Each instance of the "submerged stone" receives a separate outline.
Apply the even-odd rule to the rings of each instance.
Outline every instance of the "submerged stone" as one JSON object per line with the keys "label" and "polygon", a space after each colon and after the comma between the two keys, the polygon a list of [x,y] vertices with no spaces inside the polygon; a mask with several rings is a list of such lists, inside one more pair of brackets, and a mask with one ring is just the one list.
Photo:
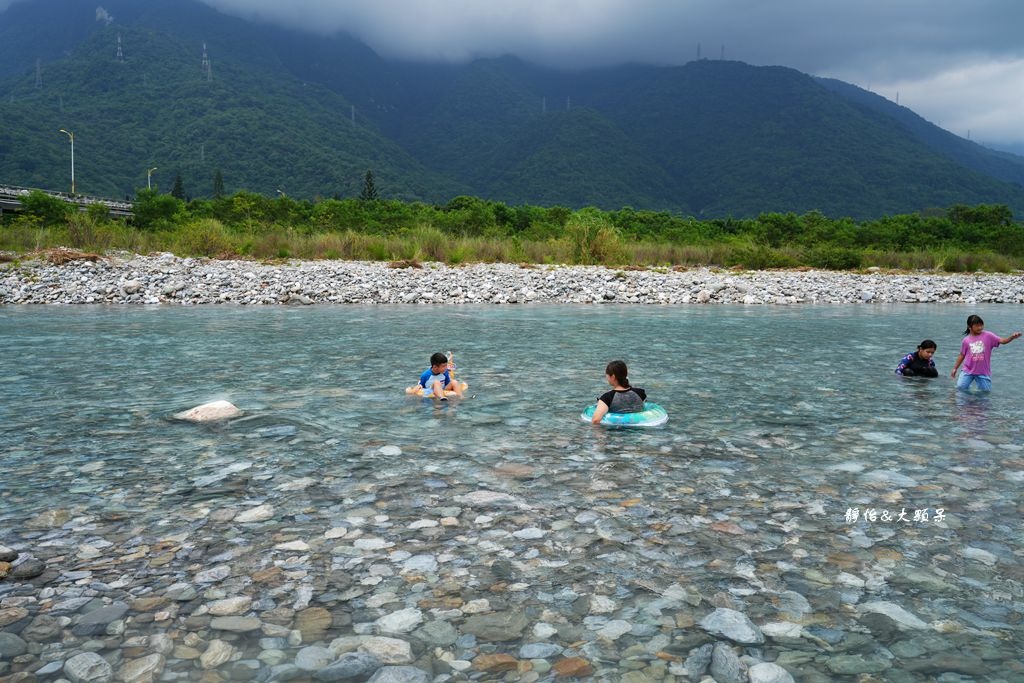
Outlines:
{"label": "submerged stone", "polygon": [[794,683],[794,678],[787,670],[776,664],[772,663],[761,662],[750,667],[748,671],[749,683]]}
{"label": "submerged stone", "polygon": [[497,642],[511,640],[518,638],[529,623],[523,612],[513,611],[511,612],[499,612],[490,614],[474,615],[468,618],[461,626],[461,630],[485,641],[493,641]]}
{"label": "submerged stone", "polygon": [[72,683],[109,683],[113,678],[113,670],[110,664],[98,654],[91,652],[85,652],[75,655],[66,661],[63,668],[64,673]]}
{"label": "submerged stone", "polygon": [[698,622],[699,626],[709,633],[722,636],[741,644],[764,644],[764,637],[760,629],[751,622],[743,613],[727,608],[717,608],[715,611],[706,616]]}

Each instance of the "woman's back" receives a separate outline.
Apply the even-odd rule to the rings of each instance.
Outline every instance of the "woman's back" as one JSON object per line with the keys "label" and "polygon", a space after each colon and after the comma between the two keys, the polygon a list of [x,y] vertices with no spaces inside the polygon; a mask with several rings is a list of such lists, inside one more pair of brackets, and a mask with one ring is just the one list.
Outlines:
{"label": "woman's back", "polygon": [[599,400],[609,406],[609,412],[616,413],[629,413],[640,412],[644,410],[645,406],[646,392],[641,388],[631,387],[624,390],[611,390],[602,395]]}

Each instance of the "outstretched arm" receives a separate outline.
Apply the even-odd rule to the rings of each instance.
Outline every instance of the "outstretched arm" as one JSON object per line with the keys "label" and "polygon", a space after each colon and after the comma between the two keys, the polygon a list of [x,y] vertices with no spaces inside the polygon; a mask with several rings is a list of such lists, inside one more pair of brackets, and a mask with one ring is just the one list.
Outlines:
{"label": "outstretched arm", "polygon": [[964,359],[964,354],[960,353],[957,358],[955,362],[950,376],[954,378],[956,377],[956,373]]}
{"label": "outstretched arm", "polygon": [[1016,339],[1021,337],[1022,333],[1019,331],[1017,331],[1005,338],[1000,338],[1000,344],[1007,344]]}

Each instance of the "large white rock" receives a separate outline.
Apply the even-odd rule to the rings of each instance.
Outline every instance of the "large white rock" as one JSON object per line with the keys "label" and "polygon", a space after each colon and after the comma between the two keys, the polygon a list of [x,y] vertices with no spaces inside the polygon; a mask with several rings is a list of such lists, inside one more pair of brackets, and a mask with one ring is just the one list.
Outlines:
{"label": "large white rock", "polygon": [[886,616],[895,621],[902,630],[923,630],[928,628],[928,624],[916,616],[894,603],[886,601],[875,601],[860,605],[860,609],[862,613],[878,613]]}
{"label": "large white rock", "polygon": [[225,399],[204,404],[193,408],[189,410],[178,413],[173,416],[176,419],[197,422],[206,422],[227,419],[242,415],[242,411]]}
{"label": "large white rock", "polygon": [[383,663],[392,665],[407,664],[414,661],[410,643],[399,639],[379,636],[375,637],[368,637],[359,644],[359,650],[374,655]]}
{"label": "large white rock", "polygon": [[252,598],[248,596],[235,596],[214,601],[208,605],[209,613],[215,616],[235,616],[240,615],[249,610],[252,603]]}
{"label": "large white rock", "polygon": [[718,608],[704,618],[697,624],[706,631],[714,635],[719,635],[741,644],[764,644],[764,637],[760,629],[755,625],[742,613],[735,610],[724,608]]}
{"label": "large white rock", "polygon": [[794,680],[791,674],[783,668],[773,663],[766,663],[762,662],[754,665],[749,669],[748,674],[750,683],[793,683]]}
{"label": "large white rock", "polygon": [[234,521],[241,523],[246,523],[266,521],[274,517],[275,511],[273,506],[269,504],[263,504],[244,511],[235,516]]}
{"label": "large white rock", "polygon": [[417,627],[423,620],[423,614],[419,609],[413,608],[407,608],[383,616],[376,620],[376,624],[382,633],[406,633]]}

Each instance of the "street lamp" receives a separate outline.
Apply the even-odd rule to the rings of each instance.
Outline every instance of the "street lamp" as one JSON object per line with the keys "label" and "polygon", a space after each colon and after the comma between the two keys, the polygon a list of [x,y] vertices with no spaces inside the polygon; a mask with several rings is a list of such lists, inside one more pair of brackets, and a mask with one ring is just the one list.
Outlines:
{"label": "street lamp", "polygon": [[69,137],[71,146],[71,194],[75,195],[75,183],[74,160],[74,134],[64,129],[60,129],[60,131]]}
{"label": "street lamp", "polygon": [[151,176],[153,172],[153,171],[157,170],[157,167],[154,167],[147,170],[147,189],[151,190]]}

